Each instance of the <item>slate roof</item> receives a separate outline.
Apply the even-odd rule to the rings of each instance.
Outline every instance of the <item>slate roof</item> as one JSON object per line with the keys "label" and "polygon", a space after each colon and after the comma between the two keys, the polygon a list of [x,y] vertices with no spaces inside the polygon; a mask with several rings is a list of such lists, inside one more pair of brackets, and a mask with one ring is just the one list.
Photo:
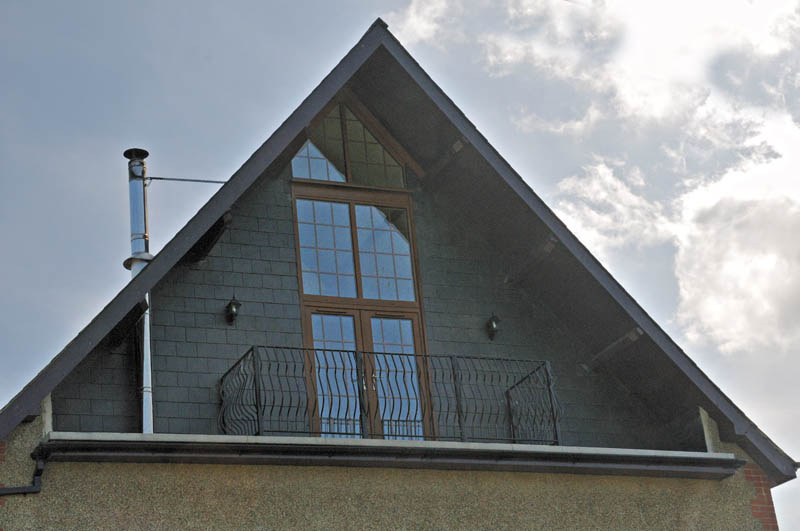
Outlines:
{"label": "slate roof", "polygon": [[383,50],[396,62],[466,141],[507,184],[630,318],[656,345],[663,354],[691,383],[704,399],[704,406],[728,420],[732,426],[732,436],[767,472],[777,484],[796,478],[796,463],[774,443],[721,391],[634,300],[578,240],[500,155],[394,37],[381,19],[377,19],[359,41],[276,131],[251,156],[156,256],[152,262],[120,291],[109,304],[0,411],[0,440],[6,436],[27,417],[39,414],[41,401],[118,325],[135,317],[146,295],[229,210],[237,199],[269,168],[275,164],[290,145],[301,135],[308,124],[347,83],[375,52]]}

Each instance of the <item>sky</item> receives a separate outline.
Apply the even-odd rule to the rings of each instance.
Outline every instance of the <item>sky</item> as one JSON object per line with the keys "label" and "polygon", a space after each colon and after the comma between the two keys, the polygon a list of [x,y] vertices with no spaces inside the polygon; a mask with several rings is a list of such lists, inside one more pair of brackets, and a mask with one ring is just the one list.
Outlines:
{"label": "sky", "polygon": [[[0,222],[4,235],[4,260],[0,261],[0,289],[5,299],[0,315],[0,405],[6,403],[103,308],[130,278],[121,265],[130,252],[125,148],[148,148],[150,175],[226,180],[326,75],[379,16],[431,76],[546,203],[703,370],[779,446],[800,461],[800,237],[800,6],[799,2],[723,0],[657,2],[626,0],[464,0],[304,2],[110,2],[50,3],[9,0],[0,3],[0,184]],[[150,189],[151,248],[158,251],[216,190],[218,185],[154,182]],[[781,527],[800,529],[800,480],[772,489]]]}

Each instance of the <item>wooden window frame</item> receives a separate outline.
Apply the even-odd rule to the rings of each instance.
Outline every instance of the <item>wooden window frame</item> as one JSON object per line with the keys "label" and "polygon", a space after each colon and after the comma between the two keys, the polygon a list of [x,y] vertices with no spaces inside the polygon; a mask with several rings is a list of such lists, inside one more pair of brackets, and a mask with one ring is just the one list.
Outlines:
{"label": "wooden window frame", "polygon": [[310,139],[310,130],[318,127],[336,106],[340,106],[340,121],[342,129],[342,140],[344,152],[345,166],[343,173],[347,179],[347,183],[315,179],[299,179],[304,182],[312,182],[330,184],[348,184],[354,186],[360,186],[371,189],[404,190],[406,188],[394,187],[382,188],[356,184],[352,182],[348,141],[344,108],[346,106],[363,125],[400,165],[403,169],[404,181],[407,186],[407,169],[411,169],[417,177],[424,177],[425,172],[421,165],[413,158],[382,124],[366,107],[348,87],[344,87],[323,109],[308,125],[305,130],[306,140]]}
{"label": "wooden window frame", "polygon": [[[298,281],[302,301],[309,304],[332,304],[342,308],[355,307],[362,309],[372,308],[376,309],[421,310],[421,288],[418,257],[413,219],[413,208],[409,192],[395,190],[391,191],[371,189],[351,184],[342,188],[341,183],[330,184],[326,182],[308,182],[302,179],[292,179],[292,205],[295,229],[295,240]],[[303,293],[302,268],[300,254],[299,231],[297,225],[297,199],[343,203],[348,204],[350,217],[351,243],[354,262],[356,286],[356,298],[323,295],[311,295]],[[355,205],[406,209],[408,219],[409,243],[411,257],[414,291],[414,301],[370,299],[363,298],[363,292],[355,216]]]}
{"label": "wooden window frame", "polygon": [[[340,106],[346,182],[290,178],[298,282],[304,346],[306,350],[306,378],[309,395],[309,416],[313,433],[320,433],[319,407],[316,403],[316,388],[311,320],[312,313],[353,316],[356,329],[356,349],[368,353],[374,348],[371,335],[371,320],[372,316],[396,319],[411,319],[414,327],[415,355],[424,437],[435,437],[427,356],[425,323],[423,316],[421,280],[411,193],[405,188],[381,187],[352,183],[345,123],[344,106]],[[356,286],[356,298],[304,294],[300,251],[297,206],[297,199],[343,203],[348,204]],[[355,211],[356,205],[405,209],[407,213],[414,293],[414,301],[364,299],[363,292]],[[311,121],[306,131],[306,141],[310,129],[319,125],[336,105],[344,104],[362,122],[365,127],[403,168],[404,180],[407,186],[407,169],[411,169],[418,177],[424,175],[422,168],[388,132],[349,89],[345,88]],[[378,411],[377,392],[373,389],[367,392],[369,411],[378,413],[370,418],[367,426],[362,426],[365,437],[382,438],[382,424]],[[365,356],[365,374],[374,375],[374,362],[371,356]]]}
{"label": "wooden window frame", "polygon": [[[306,346],[305,353],[306,381],[308,396],[308,412],[312,433],[320,435],[321,425],[317,395],[313,332],[311,321],[313,315],[351,316],[353,320],[356,349],[364,355],[362,359],[365,380],[374,383],[376,368],[373,354],[382,354],[391,355],[391,353],[376,353],[372,336],[371,318],[406,319],[411,321],[414,338],[414,360],[418,382],[420,387],[418,400],[424,437],[429,438],[435,437],[430,390],[431,383],[429,380],[423,338],[421,315],[416,311],[398,312],[370,309],[344,308],[337,306],[308,304],[303,307],[302,314],[303,339]],[[366,410],[369,414],[363,435],[368,438],[383,438],[383,419],[380,415],[379,401],[377,389],[374,385],[369,385],[364,391],[363,398],[366,404]]]}

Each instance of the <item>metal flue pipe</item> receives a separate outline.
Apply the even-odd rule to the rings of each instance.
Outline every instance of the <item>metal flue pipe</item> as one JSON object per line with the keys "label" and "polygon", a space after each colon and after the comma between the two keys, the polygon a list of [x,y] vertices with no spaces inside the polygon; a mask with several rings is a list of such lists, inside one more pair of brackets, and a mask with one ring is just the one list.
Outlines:
{"label": "metal flue pipe", "polygon": [[[147,208],[146,168],[145,159],[149,154],[146,150],[138,148],[132,148],[125,151],[123,155],[128,159],[131,241],[131,256],[123,262],[125,268],[130,270],[133,278],[154,258],[149,251],[149,240]],[[150,323],[150,294],[146,293],[145,300],[147,306],[142,319],[142,433],[153,433],[152,371],[151,366]]]}

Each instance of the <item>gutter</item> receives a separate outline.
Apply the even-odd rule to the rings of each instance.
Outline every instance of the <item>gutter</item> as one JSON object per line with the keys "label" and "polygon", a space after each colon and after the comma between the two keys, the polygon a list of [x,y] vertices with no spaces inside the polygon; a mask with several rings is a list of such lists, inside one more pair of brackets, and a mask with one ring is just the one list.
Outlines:
{"label": "gutter", "polygon": [[316,438],[311,437],[201,435],[165,434],[50,432],[39,444],[32,455],[38,460],[74,462],[194,463],[372,467],[421,469],[476,470],[668,477],[721,480],[734,474],[746,462],[729,453],[692,452],[483,443]]}

